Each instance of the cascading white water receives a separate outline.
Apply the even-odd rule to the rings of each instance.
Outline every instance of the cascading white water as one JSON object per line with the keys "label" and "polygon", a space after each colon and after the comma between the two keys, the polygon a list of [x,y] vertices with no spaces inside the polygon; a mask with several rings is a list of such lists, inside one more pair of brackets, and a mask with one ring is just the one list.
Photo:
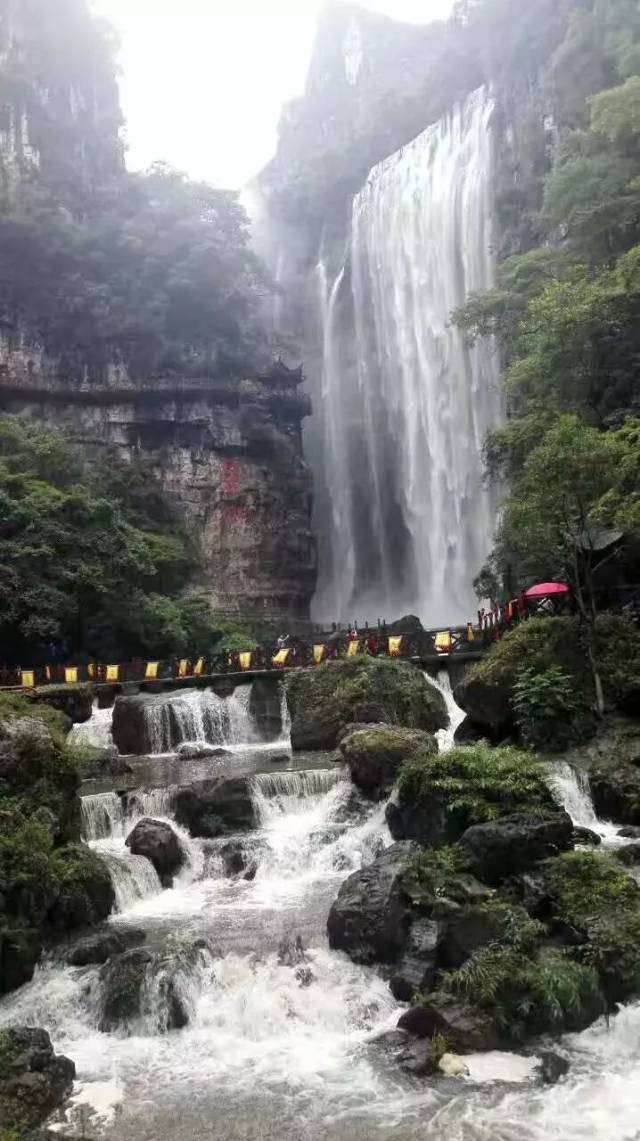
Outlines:
{"label": "cascading white water", "polygon": [[[471,292],[485,290],[494,282],[491,246],[492,100],[483,88],[439,122],[373,169],[353,205],[351,241],[347,262],[329,286],[325,264],[320,266],[323,355],[318,456],[319,481],[326,490],[325,519],[319,518],[320,583],[314,611],[319,618],[412,611],[431,624],[466,620],[476,607],[471,583],[490,546],[494,515],[491,498],[482,485],[481,449],[487,432],[503,415],[497,357],[487,345],[469,348],[451,322],[451,314]],[[356,360],[349,363],[345,342],[354,340]]]}
{"label": "cascading white water", "polygon": [[91,718],[87,722],[74,724],[69,734],[68,740],[70,744],[78,746],[85,745],[101,748],[109,748],[114,746],[112,731],[113,708],[101,709],[96,699],[93,705]]}
{"label": "cascading white water", "polygon": [[610,847],[623,846],[627,841],[619,835],[619,826],[607,821],[602,820],[597,816],[592,799],[587,775],[566,762],[557,762],[552,766],[550,774],[550,786],[555,797],[571,818],[576,827],[588,829],[601,837],[603,844]]}
{"label": "cascading white water", "polygon": [[211,689],[199,690],[186,690],[164,695],[161,699],[150,701],[144,711],[146,735],[152,754],[159,755],[169,753],[179,745],[185,743],[220,745],[224,746],[255,743],[261,739],[250,713],[251,686],[240,686],[228,697],[219,697]]}
{"label": "cascading white water", "polygon": [[439,671],[435,678],[425,673],[426,680],[437,688],[444,698],[449,720],[447,728],[436,732],[436,738],[441,753],[448,752],[455,747],[455,732],[465,718],[465,713],[455,702],[450,676],[448,670],[444,669]]}
{"label": "cascading white water", "polygon": [[310,797],[320,797],[325,795],[346,779],[343,770],[337,768],[332,770],[324,770],[318,769],[256,774],[252,779],[254,805],[258,820],[262,823],[268,822],[276,815],[281,816],[309,811]]}
{"label": "cascading white water", "polygon": [[136,790],[125,798],[113,792],[86,795],[81,797],[81,823],[83,839],[88,842],[106,839],[124,839],[137,820],[145,816],[166,818],[171,815],[172,806],[175,790],[171,786],[148,790]]}
{"label": "cascading white water", "polygon": [[119,913],[126,912],[141,900],[157,894],[162,890],[161,882],[153,866],[148,859],[131,853],[124,842],[138,820],[145,817],[170,821],[173,828],[179,833],[188,869],[201,861],[199,852],[194,852],[194,843],[187,834],[176,825],[171,816],[175,789],[166,787],[148,790],[137,790],[122,797],[112,792],[81,796],[81,826],[84,840],[99,853],[108,866],[116,898],[116,908]]}

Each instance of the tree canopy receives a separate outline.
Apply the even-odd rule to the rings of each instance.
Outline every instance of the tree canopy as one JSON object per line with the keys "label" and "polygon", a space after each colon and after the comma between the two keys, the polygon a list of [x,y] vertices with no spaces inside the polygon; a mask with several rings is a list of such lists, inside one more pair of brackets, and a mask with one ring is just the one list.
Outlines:
{"label": "tree canopy", "polygon": [[197,562],[196,548],[143,461],[126,464],[113,454],[91,457],[60,433],[18,418],[0,419],[0,633],[5,659],[23,663],[36,647],[54,646],[70,656],[82,651],[93,656],[133,656],[140,653],[169,654],[207,649],[217,638],[215,623],[204,600],[184,594]]}

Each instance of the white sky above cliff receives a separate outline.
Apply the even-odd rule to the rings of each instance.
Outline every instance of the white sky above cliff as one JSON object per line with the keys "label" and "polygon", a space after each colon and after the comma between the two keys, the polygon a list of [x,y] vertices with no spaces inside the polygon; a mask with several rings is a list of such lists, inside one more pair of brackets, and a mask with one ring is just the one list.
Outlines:
{"label": "white sky above cliff", "polygon": [[[110,19],[119,32],[122,43],[120,60],[123,107],[128,122],[129,166],[133,169],[143,168],[159,158],[195,177],[228,187],[240,187],[268,161],[275,148],[277,124],[283,104],[302,92],[321,0],[93,0],[96,11]],[[446,15],[453,0],[360,0],[363,6],[409,22],[426,23]]]}

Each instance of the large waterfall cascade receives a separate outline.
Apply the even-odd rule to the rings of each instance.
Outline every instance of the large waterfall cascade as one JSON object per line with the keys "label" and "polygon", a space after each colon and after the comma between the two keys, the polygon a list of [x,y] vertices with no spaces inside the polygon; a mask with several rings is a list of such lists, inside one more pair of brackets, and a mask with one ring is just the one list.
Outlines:
{"label": "large waterfall cascade", "polygon": [[475,611],[472,581],[490,548],[495,508],[482,480],[481,450],[487,431],[501,419],[503,409],[497,356],[490,345],[469,348],[451,322],[451,313],[472,293],[493,285],[492,228],[492,99],[482,88],[443,119],[373,169],[353,204],[350,245],[345,263],[332,281],[323,259],[318,270],[323,349],[320,400],[316,400],[314,453],[318,487],[317,528],[320,540],[320,581],[314,609],[319,619],[407,612],[417,613],[429,625],[467,620]]}

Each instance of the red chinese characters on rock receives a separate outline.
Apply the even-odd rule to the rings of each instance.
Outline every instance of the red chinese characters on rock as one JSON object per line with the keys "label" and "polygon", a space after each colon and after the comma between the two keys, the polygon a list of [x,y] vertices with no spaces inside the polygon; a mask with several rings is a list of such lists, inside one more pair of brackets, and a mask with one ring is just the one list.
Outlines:
{"label": "red chinese characters on rock", "polygon": [[223,460],[222,467],[222,494],[224,498],[238,496],[244,488],[246,476],[245,467],[242,461],[236,458],[227,457]]}

